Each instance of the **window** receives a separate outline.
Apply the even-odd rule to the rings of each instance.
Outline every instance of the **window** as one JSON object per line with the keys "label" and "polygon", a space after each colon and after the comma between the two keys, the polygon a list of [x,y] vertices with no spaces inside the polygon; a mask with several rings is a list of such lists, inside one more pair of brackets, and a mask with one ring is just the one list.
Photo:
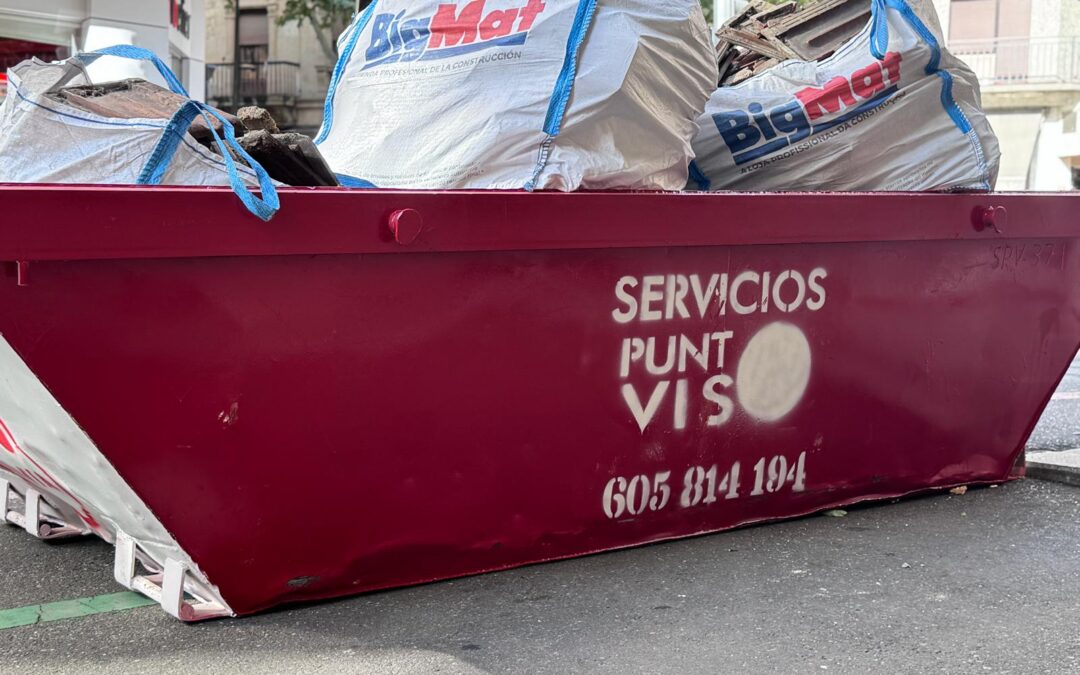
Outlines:
{"label": "window", "polygon": [[257,9],[255,10],[241,10],[239,16],[239,54],[241,63],[265,63],[269,58],[269,19],[266,9]]}
{"label": "window", "polygon": [[190,84],[187,71],[185,67],[185,59],[182,55],[170,50],[170,67],[173,73],[179,78],[181,83],[186,87]]}
{"label": "window", "polygon": [[950,41],[967,40],[988,40],[1000,37],[1026,37],[1030,36],[1031,14],[1031,0],[952,0],[950,7],[949,35]]}

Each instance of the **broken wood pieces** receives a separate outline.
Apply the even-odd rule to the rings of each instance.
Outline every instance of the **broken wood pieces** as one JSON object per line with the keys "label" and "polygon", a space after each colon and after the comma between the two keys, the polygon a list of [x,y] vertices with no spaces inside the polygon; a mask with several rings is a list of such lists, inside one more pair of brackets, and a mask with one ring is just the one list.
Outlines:
{"label": "broken wood pieces", "polygon": [[[128,79],[103,84],[76,86],[64,88],[51,95],[57,101],[100,116],[119,119],[170,119],[189,99],[142,79]],[[200,116],[192,122],[189,133],[200,143],[210,148],[214,137],[204,117]],[[217,111],[225,120],[236,128],[240,122],[237,118],[221,111]],[[209,117],[216,131],[221,134],[224,126],[217,118]]]}
{"label": "broken wood pieces", "polygon": [[866,0],[819,0],[807,4],[792,0],[778,4],[769,0],[753,0],[745,9],[730,20],[718,32],[718,56],[721,86],[737,84],[788,59],[814,61],[826,58],[861,31],[870,18],[870,3]]}
{"label": "broken wood pieces", "polygon": [[338,184],[333,174],[310,139],[299,134],[272,134],[266,129],[247,132],[239,141],[241,146],[253,159],[261,164],[274,179],[291,186],[333,186]]}
{"label": "broken wood pieces", "polygon": [[[296,133],[282,133],[268,110],[256,107],[239,109],[237,117],[221,111],[216,111],[226,122],[209,115],[196,117],[189,129],[191,136],[202,145],[219,154],[223,152],[216,142],[207,119],[219,136],[223,134],[226,123],[231,126],[242,148],[264,167],[272,178],[284,184],[296,186],[338,186],[337,179],[310,138]],[[189,99],[142,79],[130,79],[102,84],[66,87],[50,95],[54,100],[93,114],[116,119],[170,119]]]}

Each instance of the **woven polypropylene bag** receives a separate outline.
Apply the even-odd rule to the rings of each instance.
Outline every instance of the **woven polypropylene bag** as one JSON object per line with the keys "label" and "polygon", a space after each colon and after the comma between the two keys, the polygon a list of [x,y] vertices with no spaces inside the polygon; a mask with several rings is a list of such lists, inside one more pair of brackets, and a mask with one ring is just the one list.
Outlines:
{"label": "woven polypropylene bag", "polygon": [[[263,168],[237,144],[231,126],[219,118],[225,136],[218,141],[223,153],[219,156],[195,141],[187,132],[195,117],[219,117],[218,113],[204,104],[189,100],[170,118],[139,119],[111,118],[64,104],[62,97],[49,95],[66,86],[89,84],[85,66],[100,56],[152,60],[174,93],[187,98],[187,93],[177,79],[156,56],[144,49],[123,45],[57,62],[24,61],[8,71],[8,95],[0,107],[0,183],[162,184],[231,186],[250,211],[266,221],[276,213],[279,203],[274,184]],[[263,195],[254,195],[247,187],[259,186]],[[233,155],[246,161],[245,167],[233,159]]]}
{"label": "woven polypropylene bag", "polygon": [[822,62],[787,61],[737,85],[716,90],[700,120],[700,131],[693,144],[696,152],[692,186],[717,190],[777,191],[794,190],[829,191],[889,190],[906,191],[993,189],[1000,158],[997,140],[981,108],[978,80],[972,71],[944,49],[934,8],[926,1],[873,0],[871,21],[860,34]]}
{"label": "woven polypropylene bag", "polygon": [[717,69],[706,23],[697,0],[378,0],[353,22],[339,41],[341,57],[333,75],[318,143],[334,171],[384,187],[448,189],[461,188],[521,189],[634,188],[681,189],[685,184],[696,120],[715,85]]}

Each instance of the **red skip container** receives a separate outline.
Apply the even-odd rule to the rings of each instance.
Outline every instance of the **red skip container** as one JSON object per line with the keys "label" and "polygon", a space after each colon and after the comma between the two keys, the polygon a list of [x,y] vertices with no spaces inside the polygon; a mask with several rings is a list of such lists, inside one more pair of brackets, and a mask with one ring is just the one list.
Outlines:
{"label": "red skip container", "polygon": [[284,190],[280,215],[268,224],[246,214],[229,189],[9,186],[0,188],[6,216],[0,251],[7,275],[0,282],[0,487],[10,498],[5,518],[44,538],[94,532],[117,545],[116,577],[184,620],[257,612],[270,606],[425,582],[694,535],[924,490],[1007,480],[1022,473],[1023,445],[1080,344],[1080,198],[1066,195],[816,195],[428,193]]}

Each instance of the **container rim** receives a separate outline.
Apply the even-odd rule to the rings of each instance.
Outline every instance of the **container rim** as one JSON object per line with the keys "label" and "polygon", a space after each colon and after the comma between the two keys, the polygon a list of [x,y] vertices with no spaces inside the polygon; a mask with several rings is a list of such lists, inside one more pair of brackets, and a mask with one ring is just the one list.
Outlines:
{"label": "container rim", "polygon": [[[584,192],[462,191],[458,192],[289,188],[281,189],[281,212],[266,224],[248,213],[228,187],[0,184],[0,201],[6,214],[0,245],[0,261],[93,260],[252,256],[424,253],[770,245],[1034,238],[1072,238],[1080,236],[1080,193],[742,193]],[[395,236],[397,220],[408,213],[414,236]]]}

